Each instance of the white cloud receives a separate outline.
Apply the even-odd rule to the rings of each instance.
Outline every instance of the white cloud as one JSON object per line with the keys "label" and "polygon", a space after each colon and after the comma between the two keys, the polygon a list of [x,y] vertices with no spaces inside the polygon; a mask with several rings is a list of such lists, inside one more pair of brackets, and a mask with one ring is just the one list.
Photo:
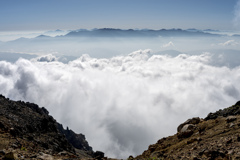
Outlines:
{"label": "white cloud", "polygon": [[40,56],[31,60],[34,60],[32,61],[46,62],[51,62],[56,61],[59,59],[57,57],[51,54],[49,54],[47,55]]}
{"label": "white cloud", "polygon": [[234,40],[229,40],[223,43],[219,43],[220,46],[235,46],[240,44]]}
{"label": "white cloud", "polygon": [[78,132],[85,134],[90,145],[96,150],[102,150],[110,157],[127,158],[130,154],[134,155],[142,153],[148,146],[164,136],[166,136],[176,133],[176,129],[179,124],[189,118],[196,116],[205,117],[208,113],[233,104],[238,100],[240,87],[240,67],[236,67],[232,69],[225,67],[216,67],[208,65],[211,60],[211,56],[207,54],[191,56],[183,54],[176,57],[172,57],[161,55],[156,55],[150,56],[149,50],[140,50],[125,56],[119,56],[107,59],[97,59],[84,55],[77,59],[66,64],[55,62],[44,63],[36,61],[30,61],[23,59],[19,59],[14,65],[0,60],[0,89],[2,94],[15,100],[19,99],[36,103],[47,108],[56,119],[65,125]]}
{"label": "white cloud", "polygon": [[166,44],[162,45],[162,48],[174,47],[174,45],[172,41],[171,41]]}

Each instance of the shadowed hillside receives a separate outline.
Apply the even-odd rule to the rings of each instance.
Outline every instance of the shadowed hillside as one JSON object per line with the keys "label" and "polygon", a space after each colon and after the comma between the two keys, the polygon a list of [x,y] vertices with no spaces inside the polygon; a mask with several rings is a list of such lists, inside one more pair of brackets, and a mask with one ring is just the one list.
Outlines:
{"label": "shadowed hillside", "polygon": [[[211,160],[220,159],[240,159],[240,101],[234,105],[228,108],[218,111],[214,113],[209,113],[205,119],[200,119],[199,117],[195,117],[186,121],[178,126],[177,131],[175,135],[160,139],[157,143],[149,146],[147,150],[142,153],[143,154],[138,156],[134,159],[189,159],[196,160],[207,159]],[[128,159],[133,159],[132,155]]]}
{"label": "shadowed hillside", "polygon": [[0,158],[9,159],[54,159],[58,158],[62,159],[67,158],[91,158],[97,154],[93,152],[92,147],[89,146],[83,134],[77,134],[71,130],[70,131],[67,127],[66,131],[53,117],[49,115],[48,111],[44,108],[40,108],[35,104],[27,102],[19,101],[13,101],[0,95]]}

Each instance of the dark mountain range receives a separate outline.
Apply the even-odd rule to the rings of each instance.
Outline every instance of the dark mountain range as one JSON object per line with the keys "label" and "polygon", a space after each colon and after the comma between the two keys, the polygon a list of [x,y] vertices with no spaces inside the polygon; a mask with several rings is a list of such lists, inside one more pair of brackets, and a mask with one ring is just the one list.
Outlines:
{"label": "dark mountain range", "polygon": [[44,35],[40,35],[36,37],[37,39],[46,38],[50,38],[50,36]]}
{"label": "dark mountain range", "polygon": [[240,37],[240,35],[238,34],[234,34],[233,37]]}
{"label": "dark mountain range", "polygon": [[49,40],[51,41],[55,41],[64,40],[64,39],[69,40],[69,38],[75,38],[88,37],[90,38],[105,37],[112,38],[110,37],[121,38],[128,37],[128,38],[132,37],[134,38],[139,37],[137,38],[156,37],[216,37],[220,35],[216,34],[213,34],[204,32],[200,30],[194,29],[183,30],[181,29],[170,29],[152,30],[148,29],[140,30],[136,30],[130,29],[126,30],[120,29],[107,28],[103,28],[101,29],[87,30],[83,29],[71,31],[65,35],[57,36],[53,37],[45,35],[40,35],[34,38],[23,38],[23,37],[12,41],[6,42],[4,43],[11,43],[13,44],[17,42],[17,43],[24,42],[45,42]]}
{"label": "dark mountain range", "polygon": [[221,32],[219,30],[207,29],[206,29],[202,31],[209,32]]}
{"label": "dark mountain range", "polygon": [[171,29],[151,30],[136,30],[130,29],[126,30],[109,28],[103,28],[101,29],[97,29],[89,31],[90,30],[82,30],[72,31],[65,35],[67,37],[157,37],[161,36],[164,37],[168,37],[191,36],[216,36],[218,35],[203,32],[199,30],[189,30],[175,29]]}

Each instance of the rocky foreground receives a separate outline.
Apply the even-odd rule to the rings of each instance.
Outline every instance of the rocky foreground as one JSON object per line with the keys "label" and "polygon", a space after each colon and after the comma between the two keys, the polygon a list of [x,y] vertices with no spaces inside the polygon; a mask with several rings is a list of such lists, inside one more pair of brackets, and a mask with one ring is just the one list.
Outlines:
{"label": "rocky foreground", "polygon": [[[77,134],[68,128],[64,129],[62,125],[57,122],[48,112],[45,108],[39,108],[36,104],[19,101],[13,101],[0,95],[0,159],[7,160],[25,159],[38,160],[69,159],[73,160],[84,159],[109,159],[104,157],[104,153],[99,151],[94,152],[86,140],[84,134]],[[129,156],[128,160],[134,159],[141,160],[154,160],[169,159],[173,160],[177,159],[206,160],[221,160],[219,159],[231,160],[240,159],[240,101],[228,108],[213,113],[209,113],[207,117],[203,119],[196,117],[189,119],[178,126],[177,131],[175,135],[160,139],[157,143],[149,146],[147,150],[140,155],[136,157]]]}
{"label": "rocky foreground", "polygon": [[64,129],[62,125],[57,122],[53,117],[49,115],[48,111],[44,108],[40,108],[35,104],[26,102],[18,101],[13,101],[0,95],[0,159],[32,159],[30,160],[39,159],[45,160],[60,159],[100,159],[104,157],[104,153],[99,151],[93,153],[92,147],[90,147],[83,134],[77,134],[68,128]]}
{"label": "rocky foreground", "polygon": [[177,131],[175,135],[160,139],[157,143],[149,146],[147,150],[140,155],[134,158],[130,155],[129,159],[140,159],[138,160],[147,159],[149,160],[154,159],[170,159],[174,160],[176,159],[207,160],[218,160],[222,159],[227,160],[231,160],[240,159],[240,101],[234,105],[230,107],[223,110],[220,110],[214,113],[209,113],[205,119],[200,119],[199,117],[195,117],[186,121],[178,126]]}

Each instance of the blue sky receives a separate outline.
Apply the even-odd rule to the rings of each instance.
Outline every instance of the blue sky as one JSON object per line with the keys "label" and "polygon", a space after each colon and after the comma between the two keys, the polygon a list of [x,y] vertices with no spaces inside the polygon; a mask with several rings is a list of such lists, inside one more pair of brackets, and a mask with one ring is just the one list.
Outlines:
{"label": "blue sky", "polygon": [[34,30],[74,29],[86,28],[87,29],[108,27],[115,28],[121,28],[126,29],[131,28],[135,29],[136,28],[142,29],[143,28],[158,29],[167,28],[181,28],[185,29],[189,28],[231,30],[238,30],[240,26],[238,22],[240,18],[236,16],[240,13],[240,5],[237,7],[238,0],[37,0],[0,0],[0,31],[11,31]]}

